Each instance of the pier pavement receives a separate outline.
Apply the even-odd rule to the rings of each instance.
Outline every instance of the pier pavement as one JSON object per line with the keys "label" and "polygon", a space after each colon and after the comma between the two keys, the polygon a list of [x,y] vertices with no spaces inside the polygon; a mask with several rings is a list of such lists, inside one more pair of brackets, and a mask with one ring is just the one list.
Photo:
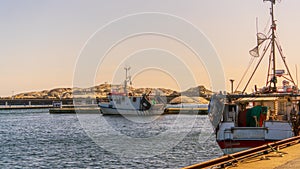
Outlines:
{"label": "pier pavement", "polygon": [[234,167],[230,167],[230,168],[239,169],[293,169],[300,168],[300,144],[297,144],[292,146],[279,150],[282,154],[274,152],[266,155],[264,157],[260,156],[243,162]]}

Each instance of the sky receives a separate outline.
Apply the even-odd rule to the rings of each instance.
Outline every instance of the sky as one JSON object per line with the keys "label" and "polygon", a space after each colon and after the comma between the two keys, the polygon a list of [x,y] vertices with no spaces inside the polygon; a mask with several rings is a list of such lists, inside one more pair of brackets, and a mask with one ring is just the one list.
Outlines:
{"label": "sky", "polygon": [[[32,91],[47,90],[59,87],[68,87],[97,84],[106,82],[111,83],[121,83],[125,75],[123,67],[130,66],[133,83],[135,87],[162,87],[176,89],[184,89],[194,85],[201,84],[216,90],[223,83],[226,89],[230,88],[229,79],[234,79],[236,84],[241,78],[251,58],[248,51],[256,45],[256,18],[258,18],[258,31],[264,30],[269,20],[269,13],[270,3],[263,2],[263,0],[192,0],[188,1],[162,0],[145,1],[135,0],[126,0],[122,1],[112,0],[107,1],[99,0],[0,0],[0,60],[0,74],[1,78],[0,91],[0,96],[8,96],[18,93]],[[298,51],[300,23],[299,0],[283,0],[275,5],[275,17],[277,21],[277,33],[292,74],[296,74],[296,66],[300,63]],[[206,39],[197,38],[202,36],[194,36],[202,50],[208,50],[205,46],[209,42],[217,55],[220,65],[207,65],[207,56],[197,56],[189,47],[198,48],[193,44],[185,44],[180,37],[186,37],[186,42],[193,42],[187,37],[192,37],[193,27],[197,29]],[[254,84],[264,85],[266,77],[267,63],[263,62],[248,90],[252,90]],[[119,33],[138,31],[141,26],[147,30],[159,30],[154,34],[145,34],[137,35],[126,38],[121,41],[123,37],[118,37]],[[220,71],[224,73],[224,79],[216,77],[212,71]],[[119,40],[120,42],[111,46],[105,38]],[[170,31],[178,36],[174,38],[165,35],[164,31]],[[173,19],[181,23],[177,27],[172,26]],[[90,55],[99,56],[98,60],[89,60]],[[102,48],[108,51],[103,58],[100,52]],[[123,27],[116,27],[119,23]],[[142,15],[146,13],[154,15]],[[131,21],[137,18],[136,22]]]}

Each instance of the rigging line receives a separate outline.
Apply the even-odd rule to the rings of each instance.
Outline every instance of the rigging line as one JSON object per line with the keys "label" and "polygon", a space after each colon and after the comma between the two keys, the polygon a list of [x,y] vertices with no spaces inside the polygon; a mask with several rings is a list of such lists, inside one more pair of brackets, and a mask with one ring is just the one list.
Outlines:
{"label": "rigging line", "polygon": [[272,30],[270,29],[269,33],[268,31],[269,37],[269,39],[272,40],[273,35],[272,34]]}
{"label": "rigging line", "polygon": [[263,31],[265,34],[267,31],[267,29],[269,29],[268,35],[271,29],[268,28],[269,26],[271,18],[269,16],[269,18],[265,27]]}
{"label": "rigging line", "polygon": [[266,82],[266,86],[268,86],[269,82],[270,71],[271,69],[270,70],[271,66],[272,54],[273,53],[270,53],[269,58],[268,70]]}
{"label": "rigging line", "polygon": [[[268,86],[269,82],[270,73],[271,69],[272,54],[272,52],[270,52],[268,65],[268,69],[266,81],[266,85],[264,86]],[[268,50],[267,45],[267,44],[266,42],[264,49],[263,50],[267,51]],[[271,36],[273,35],[269,35],[268,39],[271,39]],[[271,28],[269,31],[270,34],[271,30]]]}
{"label": "rigging line", "polygon": [[[235,91],[236,92],[239,87],[241,84],[241,83],[244,79],[251,66],[254,62],[255,58],[254,60],[254,57],[252,57],[249,62],[248,66],[243,75],[236,88]],[[265,50],[267,50],[267,45],[268,47],[267,43],[265,43],[263,51],[265,54]],[[258,46],[257,45],[258,48],[258,52],[262,47],[262,45],[257,44]],[[270,39],[270,37],[267,38]]]}
{"label": "rigging line", "polygon": [[[264,46],[263,51],[267,49],[267,43],[262,42],[264,43]],[[265,41],[266,41],[272,38],[271,37],[270,35],[269,37],[267,37]],[[263,45],[259,45],[261,46],[258,46],[259,50],[261,49]]]}
{"label": "rigging line", "polygon": [[[266,50],[267,50],[267,43],[264,43],[264,46],[263,51]],[[269,37],[266,39],[269,40],[271,38]],[[259,49],[263,46],[261,44],[261,47]]]}
{"label": "rigging line", "polygon": [[276,30],[275,32],[275,36],[277,40],[278,46],[279,44],[281,51],[282,49],[279,36],[278,35]]}
{"label": "rigging line", "polygon": [[[270,81],[269,80],[271,69],[272,54],[272,51],[271,51],[269,56],[268,69],[266,81],[266,85],[264,86],[268,86],[268,85]],[[271,40],[272,37],[272,35],[268,35],[270,36],[267,38]],[[268,50],[268,47],[267,49],[265,45],[264,51],[265,50]],[[269,31],[270,34],[271,30],[271,28]],[[270,44],[271,42],[270,40]]]}
{"label": "rigging line", "polygon": [[298,75],[297,64],[295,65],[296,69],[296,77],[297,87],[298,89]]}
{"label": "rigging line", "polygon": [[241,83],[244,79],[246,75],[254,61],[254,59],[256,58],[252,57],[249,62],[248,66],[243,75],[236,88],[235,91],[236,92],[239,87]]}
{"label": "rigging line", "polygon": [[[255,73],[259,65],[264,57],[267,50],[265,50],[257,65],[256,65],[255,69],[247,83],[245,87],[242,92],[243,94],[247,88]],[[269,48],[269,46],[270,46],[272,41],[270,41],[267,48]]]}
{"label": "rigging line", "polygon": [[284,76],[281,77],[289,81],[293,81],[292,80]]}
{"label": "rigging line", "polygon": [[258,17],[256,17],[256,32],[258,35]]}
{"label": "rigging line", "polygon": [[288,67],[284,56],[282,50],[279,49],[282,49],[278,47],[280,47],[278,43],[277,44],[277,40],[275,40],[275,43],[277,47],[281,57],[288,72],[288,76],[289,75],[291,79],[293,84],[296,86],[295,81],[294,81],[292,76],[291,75],[290,71]]}

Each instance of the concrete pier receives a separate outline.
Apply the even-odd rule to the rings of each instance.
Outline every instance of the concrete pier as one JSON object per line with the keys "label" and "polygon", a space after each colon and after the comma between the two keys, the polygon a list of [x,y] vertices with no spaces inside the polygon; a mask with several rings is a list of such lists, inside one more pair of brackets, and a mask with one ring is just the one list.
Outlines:
{"label": "concrete pier", "polygon": [[165,108],[164,113],[163,112],[164,116],[166,114],[190,114],[194,115],[192,114],[207,115],[208,113],[208,109],[206,108]]}
{"label": "concrete pier", "polygon": [[77,114],[75,113],[84,114],[100,114],[100,108],[96,107],[76,108],[72,107],[70,108],[53,108],[49,109],[49,113],[52,114]]}
{"label": "concrete pier", "polygon": [[186,169],[211,168],[231,168],[250,169],[254,168],[261,169],[267,169],[296,168],[300,168],[300,155],[299,151],[300,145],[300,136],[293,137],[263,145],[242,151],[231,154],[229,154],[213,159],[203,162],[185,167],[183,168]]}
{"label": "concrete pier", "polygon": [[21,105],[12,105],[10,106],[0,106],[0,110],[8,110],[23,109],[48,109],[54,107],[51,105],[23,105],[25,106]]}
{"label": "concrete pier", "polygon": [[293,169],[300,168],[300,144],[297,144],[280,150],[278,150],[282,153],[277,153],[275,152],[268,154],[264,156],[260,156],[255,158],[244,161],[242,163],[238,163],[238,165],[231,168],[238,169],[254,169],[252,168],[261,169],[259,168],[268,169]]}

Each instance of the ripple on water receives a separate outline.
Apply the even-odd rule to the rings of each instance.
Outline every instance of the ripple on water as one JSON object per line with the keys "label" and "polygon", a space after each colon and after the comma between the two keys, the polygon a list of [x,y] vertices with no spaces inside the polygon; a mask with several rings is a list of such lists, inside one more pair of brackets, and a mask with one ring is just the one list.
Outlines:
{"label": "ripple on water", "polygon": [[[16,110],[12,111],[0,111],[0,168],[177,168],[220,156],[221,152],[214,140],[209,123],[206,116],[197,116],[197,120],[192,129],[182,141],[174,147],[159,155],[147,158],[122,158],[103,149],[93,142],[84,131],[79,122],[76,115],[53,115],[44,110]],[[135,123],[120,116],[108,117],[104,119],[117,131],[127,136],[136,138],[151,137],[168,130],[173,123],[176,117],[171,115],[159,118],[152,122],[147,124]],[[184,124],[176,129],[180,132],[185,130]]]}

